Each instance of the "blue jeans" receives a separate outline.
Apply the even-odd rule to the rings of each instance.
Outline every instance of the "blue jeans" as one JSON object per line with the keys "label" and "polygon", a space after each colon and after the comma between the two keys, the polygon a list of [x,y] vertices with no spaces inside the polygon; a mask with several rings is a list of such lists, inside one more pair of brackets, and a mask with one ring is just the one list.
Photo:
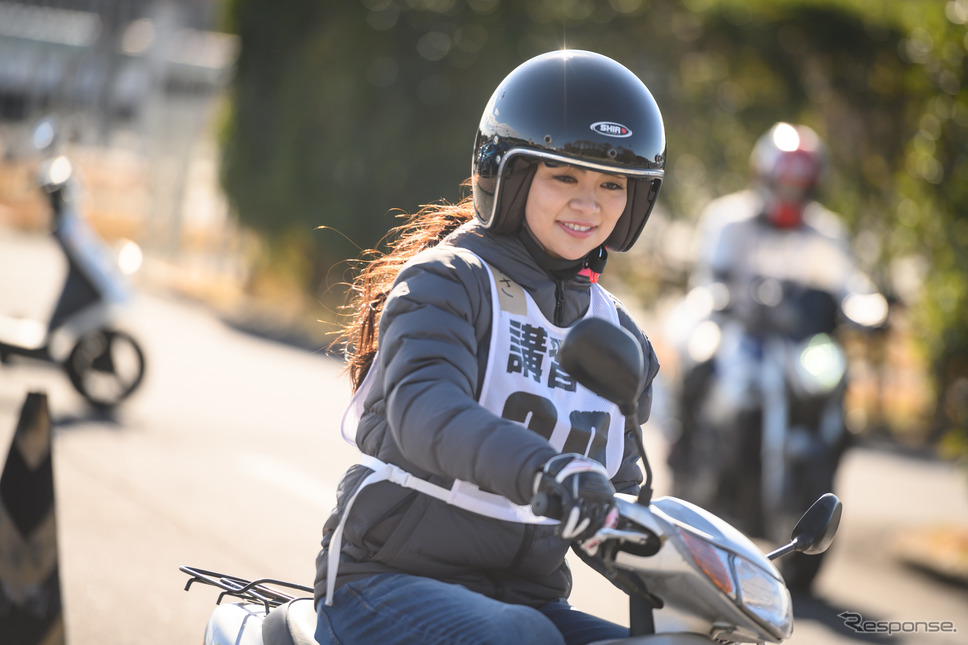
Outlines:
{"label": "blue jeans", "polygon": [[445,645],[509,645],[579,645],[600,640],[629,637],[628,628],[573,609],[564,600],[550,603],[539,609],[500,602],[460,586],[432,579],[404,574],[381,574],[345,584],[335,592],[333,606],[319,605],[315,638],[322,645],[392,645],[396,644]]}

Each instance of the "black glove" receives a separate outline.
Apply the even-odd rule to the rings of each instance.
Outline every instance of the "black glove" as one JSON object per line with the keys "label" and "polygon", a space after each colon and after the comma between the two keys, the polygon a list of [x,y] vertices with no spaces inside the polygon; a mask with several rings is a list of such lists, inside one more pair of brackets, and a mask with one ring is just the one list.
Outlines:
{"label": "black glove", "polygon": [[613,496],[615,492],[604,466],[598,462],[578,454],[568,453],[558,455],[546,462],[535,478],[534,493],[531,504],[533,513],[560,520],[557,532],[560,537],[567,540],[585,540],[591,537],[603,526],[610,511],[614,506]]}

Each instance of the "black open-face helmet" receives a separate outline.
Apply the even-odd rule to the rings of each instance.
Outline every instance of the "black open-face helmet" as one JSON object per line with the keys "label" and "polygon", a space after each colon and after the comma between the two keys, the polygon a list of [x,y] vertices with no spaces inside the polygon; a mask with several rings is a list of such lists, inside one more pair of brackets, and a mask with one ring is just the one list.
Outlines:
{"label": "black open-face helmet", "polygon": [[653,207],[664,175],[666,144],[662,115],[650,91],[636,75],[619,63],[603,55],[581,50],[562,50],[539,55],[518,66],[496,88],[483,113],[474,146],[472,162],[472,192],[477,218],[488,228],[500,233],[512,233],[523,224],[524,206],[537,162],[545,160],[600,172],[623,174],[629,178],[627,207],[605,245],[608,249],[621,252],[629,250],[640,234]]}

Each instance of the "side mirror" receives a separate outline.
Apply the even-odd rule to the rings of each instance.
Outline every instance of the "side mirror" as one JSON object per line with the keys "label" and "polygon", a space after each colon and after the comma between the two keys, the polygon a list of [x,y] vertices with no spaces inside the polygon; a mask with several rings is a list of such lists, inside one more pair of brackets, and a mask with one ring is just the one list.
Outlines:
{"label": "side mirror", "polygon": [[33,131],[31,141],[34,148],[39,151],[44,151],[53,147],[57,137],[57,126],[53,119],[48,117],[38,122]]}
{"label": "side mirror", "polygon": [[845,297],[841,304],[842,311],[847,318],[856,324],[866,328],[874,329],[881,328],[886,325],[890,311],[890,307],[886,298],[879,293],[860,294],[854,293]]}
{"label": "side mirror", "polygon": [[837,496],[831,493],[827,493],[819,498],[803,515],[793,530],[790,543],[766,555],[771,560],[795,551],[810,555],[814,555],[822,553],[828,549],[834,538],[838,529],[842,515],[843,505]]}
{"label": "side mirror", "polygon": [[796,543],[796,551],[809,555],[820,554],[827,550],[834,538],[838,529],[842,515],[843,506],[840,500],[832,493],[827,493],[818,499],[803,515],[793,530],[791,540]]}
{"label": "side mirror", "polygon": [[632,430],[645,471],[645,481],[640,489],[637,501],[644,506],[648,506],[653,495],[652,474],[638,422],[638,398],[645,381],[645,358],[642,347],[636,338],[628,331],[603,319],[591,317],[580,321],[571,328],[558,349],[557,359],[564,370],[592,392],[618,405],[621,412],[626,418],[626,430]]}
{"label": "side mirror", "polygon": [[644,355],[640,344],[630,332],[601,318],[586,318],[571,328],[559,348],[557,358],[564,370],[583,385],[597,394],[619,405],[624,414],[629,414],[636,407],[644,376]]}

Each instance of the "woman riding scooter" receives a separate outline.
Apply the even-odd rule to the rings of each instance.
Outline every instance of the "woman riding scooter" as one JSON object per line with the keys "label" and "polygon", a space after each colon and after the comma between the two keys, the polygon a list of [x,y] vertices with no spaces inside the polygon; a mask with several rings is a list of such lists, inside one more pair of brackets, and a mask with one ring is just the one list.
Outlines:
{"label": "woman riding scooter", "polygon": [[[650,344],[620,303],[596,283],[609,251],[625,252],[635,243],[653,207],[663,175],[665,138],[660,112],[649,90],[630,70],[610,59],[592,52],[562,50],[535,57],[512,71],[495,90],[482,115],[472,154],[471,196],[456,204],[435,204],[424,208],[400,230],[390,253],[369,263],[357,279],[353,319],[346,330],[347,354],[355,392],[343,429],[363,453],[340,483],[336,508],[324,527],[316,580],[318,619],[316,638],[320,643],[579,643],[628,636],[628,629],[576,610],[567,603],[572,577],[564,559],[573,540],[584,540],[615,518],[613,491],[635,492],[641,480],[638,452],[617,406],[577,384],[556,362],[556,349],[570,326],[587,316],[602,317],[633,332],[648,359],[637,423],[647,419],[658,362]],[[538,492],[553,499],[565,519],[560,522],[533,514],[529,503]]]}

